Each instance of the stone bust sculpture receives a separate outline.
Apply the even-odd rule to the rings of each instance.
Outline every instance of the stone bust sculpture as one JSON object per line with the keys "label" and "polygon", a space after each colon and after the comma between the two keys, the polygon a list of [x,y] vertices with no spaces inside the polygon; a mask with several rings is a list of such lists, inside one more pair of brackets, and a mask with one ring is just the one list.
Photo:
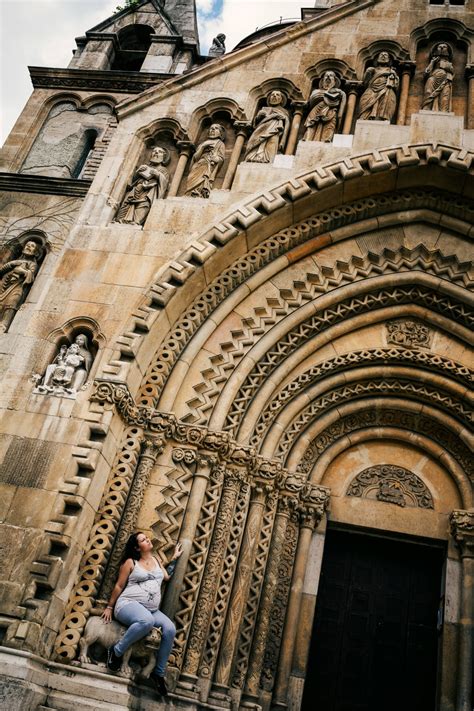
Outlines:
{"label": "stone bust sculpture", "polygon": [[86,380],[92,364],[92,355],[89,349],[87,335],[79,333],[71,345],[62,345],[58,354],[47,368],[43,377],[35,374],[34,379],[37,383],[34,393],[74,397],[84,384]]}
{"label": "stone bust sculpture", "polygon": [[362,119],[391,121],[395,113],[397,102],[397,91],[399,84],[399,78],[392,66],[392,62],[389,53],[385,51],[381,51],[378,55],[373,66],[367,68],[364,77],[365,90],[362,95],[360,101],[358,118]]}
{"label": "stone bust sculpture", "polygon": [[278,152],[284,149],[290,126],[290,115],[285,108],[286,98],[280,90],[272,90],[267,97],[267,105],[258,111],[255,121],[255,128],[249,139],[244,160],[248,162],[263,163],[271,163]]}
{"label": "stone bust sculpture", "polygon": [[425,81],[424,94],[422,108],[428,110],[443,112],[451,112],[452,88],[454,73],[454,67],[452,63],[452,49],[447,43],[442,42],[435,45],[432,49],[430,55],[430,61],[425,71]]}
{"label": "stone bust sculpture", "polygon": [[225,131],[223,126],[217,123],[215,123],[210,126],[207,139],[202,142],[198,147],[193,157],[190,170],[186,184],[185,193],[187,196],[208,198],[218,173],[225,159]]}
{"label": "stone bust sculpture", "polygon": [[328,69],[323,75],[319,83],[319,88],[311,93],[309,101],[311,110],[305,122],[306,131],[304,137],[304,141],[317,141],[328,142],[332,141],[338,122],[343,114],[346,102],[346,94],[340,88],[340,81],[334,71]]}
{"label": "stone bust sculpture", "polygon": [[38,266],[39,246],[34,240],[27,240],[23,246],[21,255],[18,259],[14,259],[9,261],[0,267],[0,334],[7,331],[17,311],[25,299],[30,288],[36,277]]}
{"label": "stone bust sculpture", "polygon": [[115,221],[124,224],[134,224],[143,226],[155,199],[165,197],[169,182],[169,173],[165,166],[170,163],[170,152],[162,146],[156,146],[150,156],[149,163],[140,165],[137,169],[132,180],[128,185],[126,194],[120,207]]}

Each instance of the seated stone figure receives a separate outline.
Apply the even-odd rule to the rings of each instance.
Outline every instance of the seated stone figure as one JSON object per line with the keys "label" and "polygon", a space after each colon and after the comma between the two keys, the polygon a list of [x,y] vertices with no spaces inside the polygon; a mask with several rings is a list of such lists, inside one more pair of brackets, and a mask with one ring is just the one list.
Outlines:
{"label": "seated stone figure", "polygon": [[46,369],[44,376],[37,375],[33,376],[37,384],[34,392],[42,394],[52,394],[60,396],[75,396],[80,388],[84,385],[92,363],[92,356],[88,348],[87,336],[83,334],[78,334],[74,342],[69,346],[65,345],[61,346],[60,351],[53,361]]}

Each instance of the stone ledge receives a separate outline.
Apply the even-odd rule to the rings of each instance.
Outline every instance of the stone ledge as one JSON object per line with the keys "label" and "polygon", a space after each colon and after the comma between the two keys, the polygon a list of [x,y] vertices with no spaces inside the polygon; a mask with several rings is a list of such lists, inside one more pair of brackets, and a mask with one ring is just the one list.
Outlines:
{"label": "stone ledge", "polygon": [[29,66],[30,77],[34,88],[55,88],[91,90],[104,90],[119,93],[138,94],[176,75],[147,72],[138,72],[73,69],[49,68]]}
{"label": "stone ledge", "polygon": [[0,172],[0,190],[8,192],[37,193],[52,195],[62,195],[76,197],[85,197],[88,191],[92,181],[66,178],[58,178],[47,176],[16,173]]}

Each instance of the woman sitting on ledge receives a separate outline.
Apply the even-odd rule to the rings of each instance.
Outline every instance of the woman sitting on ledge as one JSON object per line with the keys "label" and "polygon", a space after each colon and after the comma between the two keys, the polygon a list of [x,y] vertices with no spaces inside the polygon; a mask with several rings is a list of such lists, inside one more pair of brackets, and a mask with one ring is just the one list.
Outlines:
{"label": "woman sitting on ledge", "polygon": [[117,582],[111,594],[109,602],[102,616],[105,622],[111,622],[113,610],[116,619],[128,628],[122,639],[108,650],[107,666],[112,671],[119,671],[123,654],[133,643],[147,635],[155,627],[161,627],[162,631],[161,643],[156,655],[156,665],[151,677],[159,694],[166,697],[167,691],[164,677],[167,663],[172,647],[176,631],[174,623],[159,610],[162,581],[170,578],[173,573],[177,560],[182,554],[181,543],[176,545],[172,559],[166,570],[158,558],[152,555],[153,544],[145,533],[137,532],[130,536],[125,547]]}

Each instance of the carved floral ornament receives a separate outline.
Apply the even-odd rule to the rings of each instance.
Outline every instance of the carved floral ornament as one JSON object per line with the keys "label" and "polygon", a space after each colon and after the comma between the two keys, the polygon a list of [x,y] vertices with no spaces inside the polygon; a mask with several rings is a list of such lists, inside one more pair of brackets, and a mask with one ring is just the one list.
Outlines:
{"label": "carved floral ornament", "polygon": [[393,320],[386,323],[387,335],[387,342],[410,348],[415,347],[423,347],[428,348],[430,347],[433,334],[429,327],[419,322],[411,320]]}
{"label": "carved floral ornament", "polygon": [[401,507],[417,507],[427,509],[434,509],[433,498],[426,486],[418,476],[403,467],[388,464],[370,467],[359,473],[352,481],[346,492],[346,496],[373,499],[383,502],[395,504]]}
{"label": "carved floral ornament", "polygon": [[469,557],[474,555],[474,510],[456,510],[451,513],[450,520],[451,534],[460,548],[463,554]]}

